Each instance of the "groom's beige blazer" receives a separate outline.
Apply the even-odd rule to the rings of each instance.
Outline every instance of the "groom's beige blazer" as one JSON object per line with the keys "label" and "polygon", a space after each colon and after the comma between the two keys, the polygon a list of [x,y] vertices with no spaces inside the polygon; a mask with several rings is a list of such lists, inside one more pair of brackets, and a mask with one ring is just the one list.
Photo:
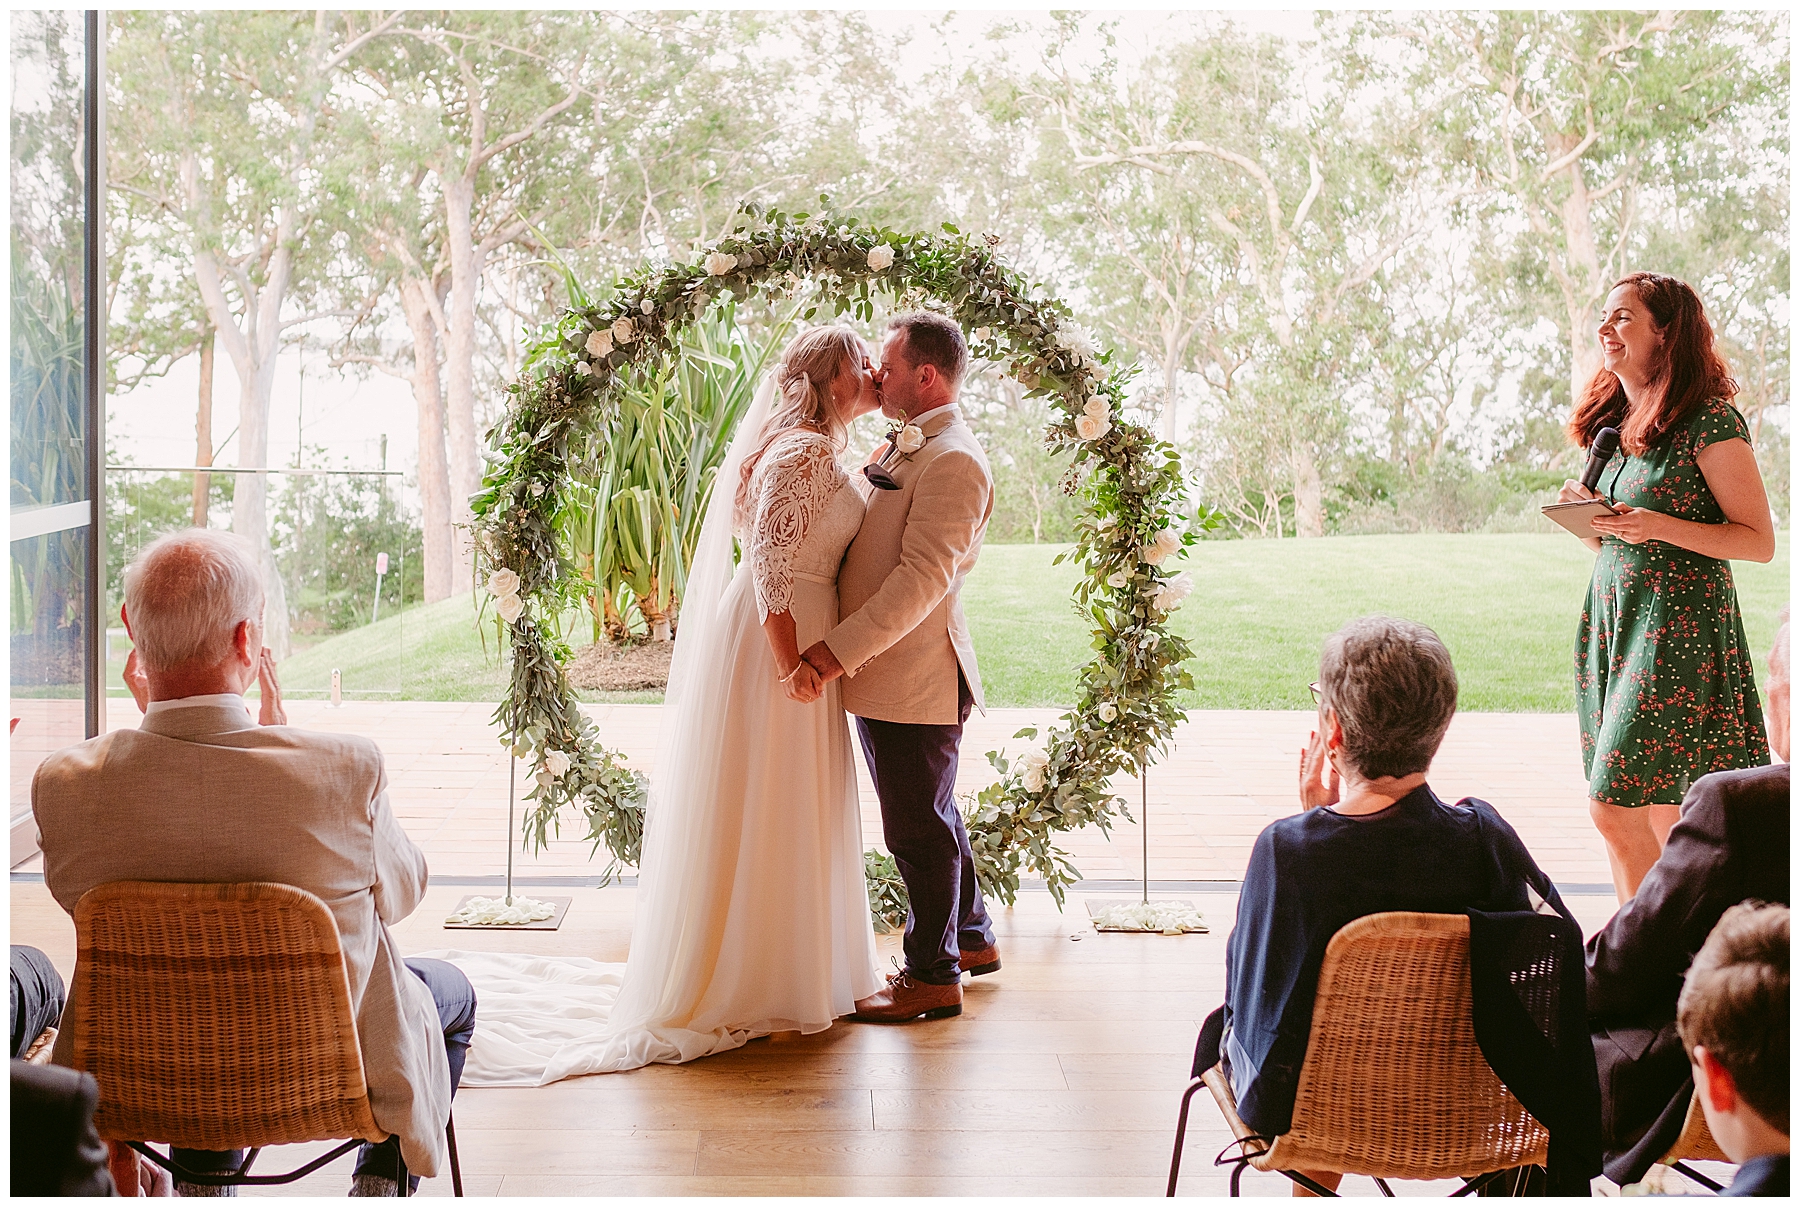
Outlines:
{"label": "groom's beige blazer", "polygon": [[922,424],[927,443],[907,460],[887,466],[900,490],[865,489],[868,510],[860,531],[846,552],[838,581],[841,622],[823,639],[845,670],[841,699],[847,712],[870,719],[917,724],[956,724],[959,720],[957,673],[959,666],[978,707],[984,707],[981,679],[960,598],[961,584],[975,564],[992,508],[993,485],[986,456],[958,409],[952,407]]}
{"label": "groom's beige blazer", "polygon": [[[401,829],[388,804],[382,754],[367,738],[256,725],[241,703],[197,703],[149,713],[137,730],[118,730],[52,754],[37,770],[31,791],[48,889],[71,915],[81,895],[99,884],[121,880],[218,883],[264,881],[288,884],[318,895],[334,915],[346,961],[373,1114],[380,1127],[398,1135],[410,1173],[433,1177],[442,1167],[451,1088],[442,1027],[429,989],[406,969],[387,927],[409,915],[423,896],[428,874],[424,856]],[[70,1057],[62,1030],[53,1059],[66,1064]]]}

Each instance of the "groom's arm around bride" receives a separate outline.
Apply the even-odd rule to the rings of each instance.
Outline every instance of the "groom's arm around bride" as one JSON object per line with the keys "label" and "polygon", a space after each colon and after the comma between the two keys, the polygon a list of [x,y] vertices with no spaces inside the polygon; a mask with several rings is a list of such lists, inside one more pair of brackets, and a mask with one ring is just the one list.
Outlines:
{"label": "groom's arm around bride", "polygon": [[906,968],[880,993],[858,1004],[859,1019],[898,1023],[961,1012],[961,971],[991,972],[999,966],[990,923],[975,880],[972,854],[953,790],[963,721],[981,698],[981,683],[960,599],[960,586],[975,563],[992,506],[992,481],[983,451],[955,405],[968,355],[960,330],[942,315],[920,312],[892,319],[882,352],[882,406],[888,417],[916,426],[925,437],[922,447],[887,467],[898,489],[871,491],[866,518],[842,565],[838,581],[842,621],[803,655],[825,681],[844,675],[843,704],[854,716],[882,809],[884,836],[907,886],[911,905],[905,939]]}

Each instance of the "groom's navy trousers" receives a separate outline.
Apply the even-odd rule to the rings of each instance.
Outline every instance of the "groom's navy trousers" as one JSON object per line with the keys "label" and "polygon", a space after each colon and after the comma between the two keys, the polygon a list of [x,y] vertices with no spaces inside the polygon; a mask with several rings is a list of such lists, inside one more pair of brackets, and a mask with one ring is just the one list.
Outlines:
{"label": "groom's navy trousers", "polygon": [[857,728],[881,807],[885,841],[895,858],[911,902],[903,942],[907,972],[915,981],[950,985],[960,980],[959,951],[985,948],[993,943],[992,925],[976,881],[974,860],[954,789],[962,730],[973,704],[973,696],[959,671],[959,721],[951,725],[908,724],[857,717]]}

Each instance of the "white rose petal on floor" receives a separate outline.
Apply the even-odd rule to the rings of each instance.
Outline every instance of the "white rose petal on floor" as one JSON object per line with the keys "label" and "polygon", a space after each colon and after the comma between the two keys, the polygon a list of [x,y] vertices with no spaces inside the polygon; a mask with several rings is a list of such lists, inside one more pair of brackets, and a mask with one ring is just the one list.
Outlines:
{"label": "white rose petal on floor", "polygon": [[1113,902],[1089,901],[1087,905],[1091,921],[1096,931],[1131,932],[1150,932],[1166,934],[1208,933],[1202,914],[1188,901],[1136,902]]}

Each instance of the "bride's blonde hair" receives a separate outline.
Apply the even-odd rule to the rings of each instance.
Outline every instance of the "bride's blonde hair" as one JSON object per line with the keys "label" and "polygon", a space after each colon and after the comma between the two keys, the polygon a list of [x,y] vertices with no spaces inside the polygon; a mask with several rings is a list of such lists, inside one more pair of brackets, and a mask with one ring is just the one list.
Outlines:
{"label": "bride's blonde hair", "polygon": [[759,441],[744,460],[735,500],[741,512],[749,503],[749,486],[758,464],[772,443],[786,431],[804,427],[824,434],[841,450],[847,438],[847,426],[831,404],[830,387],[835,378],[859,362],[865,353],[860,335],[845,325],[829,325],[806,330],[790,341],[773,371],[777,395]]}

